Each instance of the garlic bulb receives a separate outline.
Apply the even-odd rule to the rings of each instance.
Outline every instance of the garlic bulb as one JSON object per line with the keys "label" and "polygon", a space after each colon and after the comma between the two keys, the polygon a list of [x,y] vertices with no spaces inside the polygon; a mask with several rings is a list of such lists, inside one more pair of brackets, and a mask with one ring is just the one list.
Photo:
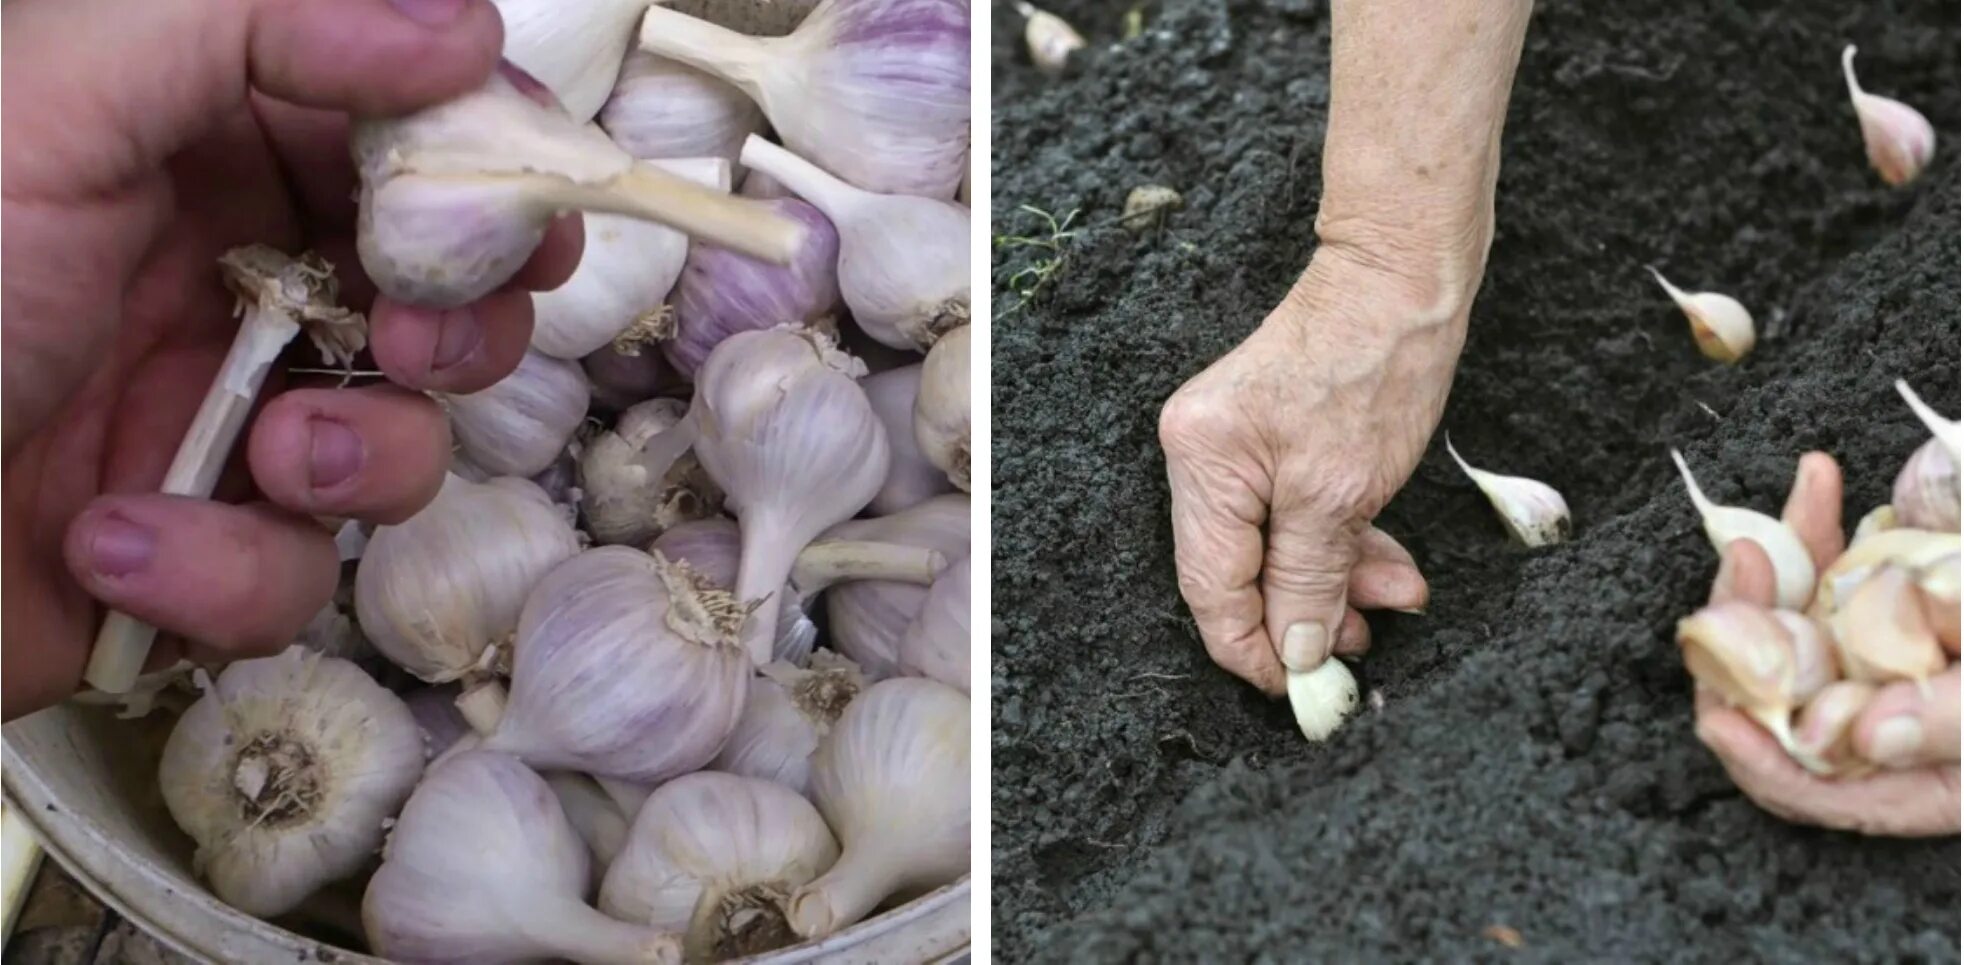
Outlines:
{"label": "garlic bulb", "polygon": [[1960,517],[1960,490],[1957,464],[1951,458],[1940,440],[1933,438],[1918,448],[1902,468],[1894,483],[1891,506],[1897,519],[1905,526],[1941,532],[1958,532]]}
{"label": "garlic bulb", "polygon": [[686,449],[670,458],[672,447],[656,443],[657,438],[677,431],[687,412],[686,403],[671,399],[653,399],[628,408],[613,427],[591,438],[581,456],[581,509],[589,531],[598,543],[642,545],[675,524],[717,516],[724,496]]}
{"label": "garlic bulb", "polygon": [[730,82],[760,104],[784,144],[850,183],[870,191],[946,199],[955,195],[969,144],[969,9],[965,0],[824,0],[789,37],[752,38],[658,6],[645,15],[639,41],[643,49],[689,63]]}
{"label": "garlic bulb", "polygon": [[915,438],[914,414],[923,368],[917,364],[881,372],[862,379],[859,384],[886,430],[892,454],[887,477],[867,507],[873,515],[886,515],[908,508],[936,495],[952,491],[954,487],[946,472],[927,460]]}
{"label": "garlic bulb", "polygon": [[1342,660],[1331,657],[1309,672],[1288,672],[1286,686],[1290,704],[1300,730],[1306,739],[1314,743],[1323,741],[1336,731],[1357,705],[1358,689],[1354,675]]}
{"label": "garlic bulb", "polygon": [[1944,670],[1948,661],[1928,620],[1908,570],[1883,564],[1857,586],[1830,620],[1843,671],[1848,679],[1877,683],[1899,680],[1924,680]]}
{"label": "garlic bulb", "polygon": [[1917,416],[1940,442],[1954,463],[1964,460],[1964,454],[1960,454],[1960,447],[1964,445],[1964,429],[1958,421],[1948,419],[1935,412],[1904,380],[1898,379],[1895,385],[1899,393]]}
{"label": "garlic bulb", "polygon": [[824,329],[835,327],[831,319],[840,302],[837,274],[839,239],[830,222],[815,208],[805,202],[789,199],[765,202],[774,212],[806,226],[805,242],[787,266],[777,266],[711,245],[693,245],[671,297],[675,319],[675,337],[662,343],[663,352],[679,372],[692,377],[713,348],[737,332],[770,328],[788,323]]}
{"label": "garlic bulb", "polygon": [[447,476],[435,500],[401,525],[379,527],[356,570],[356,614],[363,632],[385,657],[430,683],[454,680],[482,665],[488,647],[511,637],[527,595],[548,570],[579,551],[579,538],[566,517],[532,482],[509,477],[476,484],[453,474]]}
{"label": "garlic bulb", "polygon": [[636,158],[719,157],[734,161],[746,136],[767,129],[762,110],[744,93],[728,83],[684,63],[637,49],[629,53],[607,102],[600,112],[600,123],[614,141]]}
{"label": "garlic bulb", "polygon": [[849,185],[811,162],[754,135],[746,141],[739,160],[745,166],[772,176],[823,212],[840,235],[839,288],[855,322],[872,338],[895,348],[925,350],[945,333],[968,323],[970,307],[968,210],[943,198],[878,194]]}
{"label": "garlic bulb", "polygon": [[404,808],[388,840],[381,867],[370,880],[362,908],[364,930],[375,955],[402,963],[514,963],[556,958],[597,965],[640,963],[680,964],[680,940],[665,931],[613,920],[583,902],[590,880],[590,856],[547,783],[510,756],[472,749],[433,765]]}
{"label": "garlic bulb", "polygon": [[1467,476],[1474,481],[1493,506],[1514,540],[1530,548],[1564,542],[1570,535],[1569,511],[1565,501],[1558,491],[1544,483],[1523,477],[1500,475],[1473,468],[1458,454],[1447,434],[1446,444],[1449,454]]}
{"label": "garlic bulb", "polygon": [[896,657],[903,674],[935,679],[968,694],[970,690],[969,654],[970,628],[970,557],[965,556],[941,573],[932,585],[920,612],[899,641]]}
{"label": "garlic bulb", "polygon": [[866,685],[863,677],[852,661],[823,649],[812,653],[810,670],[780,660],[766,665],[751,680],[743,714],[736,728],[708,769],[773,781],[804,794],[810,794],[810,762],[821,741],[844,710]]}
{"label": "garlic bulb", "polygon": [[671,370],[661,352],[638,344],[624,347],[607,346],[582,358],[582,366],[589,380],[593,402],[603,409],[621,411],[658,396],[687,390],[687,383]]}
{"label": "garlic bulb", "polygon": [[700,432],[694,450],[703,467],[726,493],[726,503],[739,518],[743,540],[736,596],[755,609],[744,630],[744,643],[757,665],[769,662],[785,584],[797,553],[827,528],[849,518],[868,503],[886,476],[890,453],[884,431],[854,379],[863,370],[824,336],[804,330],[781,329],[738,333],[718,345],[700,370],[690,418]]}
{"label": "garlic bulb", "polygon": [[[738,576],[742,537],[738,525],[725,517],[713,517],[683,522],[665,529],[648,548],[651,553],[658,553],[672,561],[687,563],[715,587],[734,594]],[[779,607],[773,653],[774,659],[802,665],[811,654],[817,638],[817,630],[802,605]],[[798,600],[797,590],[787,582],[782,591],[787,600]]]}
{"label": "garlic bulb", "polygon": [[770,781],[713,772],[700,772],[680,777],[654,790],[640,811],[623,852],[609,870],[599,893],[599,908],[614,918],[684,934],[685,957],[695,963],[750,957],[798,942],[786,919],[786,905],[793,890],[816,878],[838,859],[839,848],[820,813],[800,794]]}
{"label": "garlic bulb", "polygon": [[1733,601],[1709,606],[1678,622],[1677,633],[1686,667],[1693,677],[1763,726],[1797,761],[1802,759],[1790,727],[1792,710],[1802,702],[1796,687],[1798,674],[1790,630],[1772,612],[1747,602]]}
{"label": "garlic bulb", "polygon": [[915,404],[913,431],[921,451],[931,463],[945,471],[950,481],[964,493],[970,490],[970,403],[969,382],[970,326],[962,325],[935,342],[923,364],[920,387]]}
{"label": "garlic bulb", "polygon": [[502,286],[529,259],[555,215],[571,210],[619,214],[655,221],[768,260],[783,262],[798,243],[800,229],[746,201],[721,195],[629,156],[598,130],[540,103],[518,85],[537,83],[512,71],[499,71],[479,90],[405,117],[356,121],[349,140],[361,181],[356,244],[363,268],[386,296],[407,303],[447,309],[467,304]]}
{"label": "garlic bulb", "polygon": [[1842,56],[1843,71],[1849,95],[1856,112],[1869,162],[1887,184],[1898,186],[1916,179],[1934,154],[1935,134],[1933,126],[1919,111],[1899,101],[1864,92],[1856,79],[1853,64],[1857,49],[1852,43],[1844,49]]}
{"label": "garlic bulb", "polygon": [[1801,764],[1816,774],[1854,776],[1865,770],[1854,747],[1855,724],[1877,691],[1873,685],[1859,681],[1843,680],[1830,683],[1814,696],[1801,710],[1794,725],[1795,741],[1801,753],[1794,755]]}
{"label": "garlic bulb", "polygon": [[1026,20],[1024,38],[1034,64],[1041,70],[1054,76],[1063,72],[1070,54],[1085,45],[1085,39],[1062,18],[1019,0],[1014,7]]}
{"label": "garlic bulb", "polygon": [[[687,235],[660,224],[613,214],[592,214],[585,218],[585,247],[574,274],[557,289],[532,294],[535,321],[531,342],[533,349],[555,358],[577,360],[620,340],[645,344],[673,327],[663,303],[681,272],[690,247]],[[727,194],[731,187],[731,163],[723,158],[696,158],[647,162],[690,181]]]}
{"label": "garlic bulb", "polygon": [[967,871],[969,860],[969,699],[939,682],[915,678],[897,678],[872,685],[851,702],[824,740],[813,762],[812,783],[815,800],[842,845],[842,856],[824,876],[797,890],[788,909],[792,928],[807,938],[830,934],[862,918],[887,896],[903,890],[930,888],[952,881]]}
{"label": "garlic bulb", "polygon": [[[859,580],[837,584],[824,593],[833,647],[856,662],[870,681],[902,674],[898,654],[900,640],[925,606],[929,590],[927,586],[890,580]],[[969,556],[969,499],[964,494],[941,495],[893,515],[845,522],[824,534],[824,539],[877,541],[934,550],[951,562]]]}
{"label": "garlic bulb", "polygon": [[563,452],[584,419],[589,401],[588,385],[579,364],[528,350],[514,372],[490,387],[475,393],[443,396],[459,449],[467,459],[496,476],[530,476],[545,470]]}
{"label": "garlic bulb", "polygon": [[1735,539],[1751,539],[1764,550],[1775,569],[1778,608],[1797,610],[1805,606],[1813,592],[1816,573],[1812,557],[1793,530],[1781,521],[1748,509],[1715,505],[1705,496],[1678,450],[1672,448],[1671,453],[1694,505],[1701,517],[1705,533],[1716,551],[1722,554],[1725,546]]}
{"label": "garlic bulb", "polygon": [[408,707],[352,663],[291,647],[276,656],[230,664],[178,721],[164,747],[157,778],[172,819],[197,843],[194,865],[220,899],[255,916],[270,917],[290,911],[321,886],[358,872],[382,841],[385,821],[401,806],[424,769],[423,741]]}
{"label": "garlic bulb", "polygon": [[599,114],[619,76],[642,14],[652,0],[493,0],[504,22],[504,57],[549,88],[569,115],[583,122]]}
{"label": "garlic bulb", "polygon": [[1711,359],[1727,364],[1733,364],[1750,352],[1756,343],[1754,322],[1749,312],[1737,300],[1725,295],[1711,292],[1687,293],[1672,284],[1655,267],[1646,267],[1688,319],[1694,339],[1700,353]]}
{"label": "garlic bulb", "polygon": [[712,587],[689,567],[627,547],[612,546],[586,550],[552,570],[533,590],[526,603],[516,639],[508,707],[483,747],[516,755],[533,767],[573,770],[652,784],[700,768],[714,757],[737,724],[751,668],[734,637],[744,614],[731,595]]}

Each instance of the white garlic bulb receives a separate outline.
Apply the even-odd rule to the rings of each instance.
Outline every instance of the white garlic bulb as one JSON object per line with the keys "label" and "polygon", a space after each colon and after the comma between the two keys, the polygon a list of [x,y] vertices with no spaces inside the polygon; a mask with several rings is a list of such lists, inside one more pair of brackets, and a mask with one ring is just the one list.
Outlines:
{"label": "white garlic bulb", "polygon": [[651,399],[628,408],[611,429],[600,432],[587,442],[580,459],[582,515],[596,542],[608,545],[642,545],[676,524],[717,516],[724,497],[687,448],[690,436],[687,429],[676,429],[686,416],[687,404],[675,399]]}
{"label": "white garlic bulb", "polygon": [[614,141],[637,158],[718,157],[735,160],[746,136],[766,130],[764,114],[749,97],[732,85],[686,64],[638,49],[629,53],[610,97],[600,113],[600,123]]}
{"label": "white garlic bulb", "polygon": [[356,574],[356,613],[364,634],[385,657],[424,680],[436,683],[454,680],[479,667],[489,646],[505,641],[517,627],[526,596],[549,569],[579,552],[579,537],[562,511],[531,481],[506,477],[476,484],[453,474],[447,476],[436,498],[418,514],[400,525],[378,527]]}
{"label": "white garlic bulb", "polygon": [[797,890],[789,907],[791,927],[807,938],[830,934],[861,919],[886,897],[902,890],[930,888],[952,881],[967,871],[969,860],[969,699],[945,684],[918,678],[897,678],[872,685],[851,703],[825,738],[813,762],[812,781],[815,800],[843,846],[840,859],[824,876]]}
{"label": "white garlic bulb", "polygon": [[1358,699],[1358,688],[1354,675],[1342,660],[1331,656],[1313,670],[1305,672],[1289,671],[1286,676],[1286,688],[1290,704],[1298,726],[1306,739],[1312,742],[1323,741],[1333,734],[1356,707]]}
{"label": "white garlic bulb", "polygon": [[947,473],[927,459],[915,437],[914,413],[922,377],[922,365],[915,364],[876,373],[861,380],[860,384],[875,412],[886,429],[892,455],[887,477],[867,507],[873,515],[886,515],[908,508],[936,495],[952,491],[954,486]]}
{"label": "white garlic bulb", "polygon": [[1694,339],[1700,353],[1711,359],[1727,364],[1733,364],[1750,352],[1756,343],[1754,322],[1748,310],[1733,297],[1713,292],[1686,293],[1667,280],[1655,267],[1646,267],[1688,319]]}
{"label": "white garlic bulb", "polygon": [[484,748],[514,754],[533,767],[572,770],[652,784],[703,767],[717,754],[740,717],[751,667],[735,638],[744,609],[686,565],[615,545],[585,551],[555,568],[534,588],[524,608],[514,648],[509,704]]}
{"label": "white garlic bulb", "polygon": [[1902,468],[1895,481],[1890,505],[1897,520],[1904,526],[1939,532],[1958,532],[1960,520],[1960,490],[1958,468],[1940,440],[1932,438],[1918,448]]}
{"label": "white garlic bulb", "polygon": [[932,463],[943,470],[958,489],[969,492],[970,432],[969,358],[971,325],[963,325],[942,336],[929,351],[924,363],[914,413],[914,435],[922,453]]}
{"label": "white garlic bulb", "polygon": [[810,794],[810,759],[837,718],[865,686],[865,680],[853,662],[823,649],[813,652],[809,670],[780,660],[766,665],[750,680],[748,696],[737,727],[709,767],[713,770],[774,781],[801,793]]}
{"label": "white garlic bulb", "polygon": [[178,721],[165,745],[157,777],[171,817],[197,844],[194,865],[220,899],[251,914],[267,918],[290,911],[321,886],[356,873],[383,842],[384,822],[401,806],[424,769],[423,740],[408,707],[352,663],[293,647],[276,656],[231,663]]}
{"label": "white garlic bulb", "polygon": [[829,828],[813,805],[794,791],[766,780],[708,771],[681,776],[655,790],[642,807],[624,849],[607,874],[599,895],[599,908],[614,918],[684,934],[684,954],[693,963],[755,956],[799,941],[786,920],[785,907],[793,890],[813,880],[835,862],[840,852]]}
{"label": "white garlic bulb", "polygon": [[1811,555],[1794,531],[1780,520],[1748,509],[1715,505],[1704,495],[1679,450],[1672,449],[1671,453],[1694,505],[1701,517],[1705,532],[1715,551],[1723,554],[1725,546],[1735,539],[1750,539],[1764,550],[1775,570],[1778,606],[1783,609],[1797,610],[1805,606],[1813,593],[1816,574]]}
{"label": "white garlic bulb", "polygon": [[935,580],[918,615],[900,639],[896,656],[902,673],[935,679],[968,694],[970,690],[969,655],[970,627],[970,557],[965,556],[942,572]]}
{"label": "white garlic bulb", "polygon": [[[888,580],[856,580],[835,585],[824,592],[833,648],[855,661],[870,681],[902,674],[898,654],[900,640],[924,608],[930,588],[917,583]],[[969,497],[958,493],[934,497],[904,511],[887,516],[847,521],[824,533],[824,540],[863,540],[933,549],[953,563],[969,556]]]}
{"label": "white garlic bulb", "polygon": [[1569,512],[1564,498],[1552,487],[1533,479],[1501,475],[1473,468],[1457,453],[1448,434],[1446,444],[1449,454],[1467,476],[1472,479],[1487,497],[1516,541],[1530,548],[1560,543],[1568,538],[1570,530]]}
{"label": "white garlic bulb", "polygon": [[569,115],[584,122],[600,112],[620,74],[642,14],[652,0],[494,0],[504,23],[504,57],[549,88]]}
{"label": "white garlic bulb", "polygon": [[825,529],[847,519],[864,507],[885,479],[890,456],[886,434],[855,378],[865,370],[823,335],[805,329],[781,328],[739,333],[718,344],[699,370],[690,419],[699,431],[694,452],[739,519],[743,539],[736,594],[747,605],[757,605],[743,632],[744,645],[758,666],[770,661],[784,585],[797,554]]}
{"label": "white garlic bulb", "polygon": [[1888,185],[1897,186],[1910,182],[1920,174],[1935,152],[1935,134],[1933,126],[1923,114],[1908,105],[1894,99],[1866,93],[1858,83],[1853,64],[1857,49],[1852,43],[1844,49],[1842,57],[1843,72],[1849,96],[1857,114],[1867,156],[1872,166]]}
{"label": "white garlic bulb", "polygon": [[494,385],[476,393],[443,396],[459,449],[471,462],[495,475],[529,477],[544,470],[563,452],[584,419],[589,401],[588,384],[578,363],[527,350],[517,369]]}
{"label": "white garlic bulb", "polygon": [[592,965],[643,963],[679,964],[682,952],[676,935],[611,919],[583,902],[590,882],[589,853],[547,783],[510,756],[471,749],[434,764],[404,807],[385,848],[383,864],[369,882],[362,909],[363,927],[375,955],[402,963],[514,963],[559,958]]}
{"label": "white garlic bulb", "polygon": [[[661,554],[672,561],[686,562],[715,587],[734,594],[738,575],[742,536],[736,523],[721,515],[684,522],[668,528],[649,545],[649,552]],[[786,600],[798,603],[779,607],[773,650],[774,659],[801,665],[810,656],[818,634],[795,588],[788,581],[782,591]]]}

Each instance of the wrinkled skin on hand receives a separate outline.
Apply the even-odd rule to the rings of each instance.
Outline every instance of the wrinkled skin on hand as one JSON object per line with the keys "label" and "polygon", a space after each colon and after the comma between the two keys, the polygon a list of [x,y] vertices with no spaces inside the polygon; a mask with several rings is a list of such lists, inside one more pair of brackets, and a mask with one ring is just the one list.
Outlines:
{"label": "wrinkled skin on hand", "polygon": [[[1947,671],[1928,682],[1928,696],[1913,682],[1896,682],[1881,688],[1853,725],[1855,754],[1880,768],[1866,776],[1831,780],[1814,775],[1792,760],[1769,733],[1701,685],[1695,703],[1697,736],[1718,758],[1741,791],[1762,808],[1789,821],[1872,835],[1901,836],[1943,836],[1959,832],[1959,668],[1954,661]],[[1841,526],[1842,476],[1833,458],[1820,452],[1804,455],[1782,517],[1807,546],[1818,568],[1824,569],[1845,549]],[[1776,596],[1771,560],[1759,545],[1740,539],[1728,545],[1710,594],[1713,603],[1739,599],[1772,608]],[[1959,641],[1943,640],[1955,659]],[[1919,740],[1905,742],[1905,730],[1921,735]]]}

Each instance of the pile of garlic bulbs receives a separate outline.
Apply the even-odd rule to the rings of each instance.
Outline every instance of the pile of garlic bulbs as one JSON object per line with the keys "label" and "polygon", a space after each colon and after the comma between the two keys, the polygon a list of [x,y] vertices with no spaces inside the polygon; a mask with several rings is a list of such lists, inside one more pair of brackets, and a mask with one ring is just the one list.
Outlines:
{"label": "pile of garlic bulbs", "polygon": [[1880,688],[1900,680],[1922,684],[1950,667],[1959,652],[1960,554],[1959,426],[1937,415],[1901,381],[1898,388],[1934,436],[1912,454],[1896,478],[1891,501],[1863,517],[1844,553],[1819,572],[1800,538],[1783,521],[1744,508],[1713,505],[1699,489],[1681,455],[1674,453],[1711,542],[1720,550],[1733,539],[1751,539],[1765,550],[1774,572],[1777,599],[1772,609],[1737,600],[1712,604],[1678,622],[1677,634],[1688,670],[1702,684],[1762,725],[1798,763],[1816,775],[1853,778],[1873,770],[1854,749],[1854,725]]}
{"label": "pile of garlic bulbs", "polygon": [[[412,519],[355,535],[341,600],[316,622],[337,628],[334,653],[303,639],[282,655],[223,668],[176,724],[159,775],[173,818],[197,843],[197,868],[221,899],[262,918],[289,914],[329,883],[368,874],[361,917],[369,952],[398,961],[697,962],[739,957],[822,937],[967,874],[969,849],[969,209],[957,199],[968,156],[968,6],[964,0],[824,0],[786,37],[759,37],[638,0],[499,0],[511,64],[481,90],[416,115],[357,123],[362,265],[386,295],[418,305],[458,305],[506,283],[559,210],[586,212],[583,259],[567,284],[536,296],[532,348],[513,374],[484,392],[444,397],[458,451],[438,496]],[[913,363],[876,371],[844,346],[870,344]]]}

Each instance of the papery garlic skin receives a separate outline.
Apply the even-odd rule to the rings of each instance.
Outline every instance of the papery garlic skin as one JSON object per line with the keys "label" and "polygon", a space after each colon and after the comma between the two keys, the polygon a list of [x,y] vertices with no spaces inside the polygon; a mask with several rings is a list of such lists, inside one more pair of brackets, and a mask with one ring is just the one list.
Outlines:
{"label": "papery garlic skin", "polygon": [[860,385],[887,432],[892,454],[887,477],[867,507],[873,516],[886,515],[906,509],[934,496],[953,491],[955,487],[947,472],[928,460],[916,440],[914,415],[922,374],[921,365],[910,365],[871,375],[861,380]]}
{"label": "papery garlic skin", "polygon": [[1700,514],[1704,530],[1714,549],[1722,555],[1727,544],[1736,539],[1751,539],[1763,549],[1774,567],[1777,605],[1783,609],[1798,610],[1806,606],[1813,593],[1816,574],[1812,556],[1791,528],[1781,521],[1754,511],[1738,507],[1717,506],[1706,497],[1679,451],[1672,448],[1671,454],[1694,506]]}
{"label": "papery garlic skin", "polygon": [[840,848],[817,809],[798,793],[771,781],[707,771],[682,776],[654,790],[640,810],[624,849],[609,870],[600,890],[599,908],[612,917],[686,935],[683,943],[689,961],[716,961],[761,954],[800,940],[785,921],[784,907],[792,891],[819,876],[837,860]]}
{"label": "papery garlic skin", "polygon": [[479,484],[448,474],[436,498],[418,514],[400,525],[378,527],[356,572],[356,613],[364,634],[385,657],[427,682],[439,683],[457,679],[480,665],[487,648],[508,638],[516,628],[528,593],[551,568],[579,552],[579,539],[566,515],[531,481],[506,477]]}
{"label": "papery garlic skin", "polygon": [[810,761],[825,734],[866,684],[854,662],[822,649],[812,654],[810,670],[780,660],[766,665],[751,679],[744,711],[735,730],[708,769],[773,781],[804,794],[810,794]]}
{"label": "papery garlic skin", "polygon": [[656,437],[677,430],[687,413],[687,404],[674,399],[655,399],[635,405],[622,414],[615,426],[592,437],[581,456],[581,509],[588,529],[599,544],[641,546],[675,524],[713,517],[719,514],[724,496],[687,450],[663,467],[659,458],[652,463],[646,458]]}
{"label": "papery garlic skin", "polygon": [[1927,165],[1934,153],[1935,133],[1932,124],[1922,113],[1902,102],[1863,91],[1856,78],[1853,64],[1857,49],[1852,43],[1843,50],[1842,63],[1847,89],[1858,118],[1866,152],[1871,165],[1888,185],[1899,186],[1914,180]]}
{"label": "papery garlic skin", "polygon": [[648,0],[493,0],[504,22],[504,57],[549,88],[569,115],[583,122],[599,113],[615,84]]}
{"label": "papery garlic skin", "polygon": [[495,475],[529,477],[546,469],[563,452],[583,421],[590,401],[587,383],[579,364],[528,350],[514,371],[490,387],[474,393],[444,396],[453,432],[462,454],[475,464]]}
{"label": "papery garlic skin", "polygon": [[969,655],[970,625],[970,557],[965,556],[942,572],[931,587],[921,611],[900,640],[897,652],[898,663],[904,674],[938,680],[969,695],[970,691]]}
{"label": "papery garlic skin", "polygon": [[829,221],[814,206],[798,200],[766,201],[773,211],[806,226],[805,241],[788,266],[773,265],[712,245],[692,245],[671,297],[675,319],[674,338],[662,342],[661,349],[678,371],[692,378],[713,349],[734,333],[793,324],[824,329],[830,326],[841,299],[837,278],[840,239]]}
{"label": "papery garlic skin", "polygon": [[629,53],[598,120],[611,138],[632,156],[645,159],[685,157],[718,157],[734,160],[746,136],[767,130],[763,112],[745,93],[728,83],[685,63],[637,49]]}
{"label": "papery garlic skin", "polygon": [[652,784],[703,767],[719,752],[741,715],[751,665],[734,637],[744,612],[730,595],[712,587],[688,567],[628,547],[612,546],[588,550],[559,565],[535,586],[525,605],[515,642],[508,707],[483,747],[514,754],[533,767],[570,770]]}
{"label": "papery garlic skin", "polygon": [[[833,648],[856,662],[869,680],[880,680],[903,673],[898,656],[900,640],[925,606],[929,587],[888,580],[863,580],[837,584],[824,592]],[[826,539],[866,540],[914,546],[937,551],[952,563],[969,556],[969,500],[965,494],[940,495],[894,515],[845,522],[824,533]]]}
{"label": "papery garlic skin", "polygon": [[1750,352],[1756,344],[1755,324],[1748,310],[1733,297],[1713,292],[1688,293],[1669,282],[1655,267],[1646,267],[1688,319],[1697,348],[1705,357],[1727,364],[1733,364]]}
{"label": "papery garlic skin", "polygon": [[914,411],[914,435],[920,450],[930,462],[945,472],[953,485],[966,493],[970,488],[970,396],[969,363],[971,326],[964,325],[942,336],[929,351],[922,368],[921,382]]}
{"label": "papery garlic skin", "polygon": [[797,891],[790,905],[791,925],[807,939],[833,933],[866,916],[881,900],[898,891],[939,886],[967,872],[969,860],[969,699],[943,684],[919,678],[897,678],[872,685],[847,707],[815,756],[812,777],[815,800],[843,846],[840,860],[822,877]]}
{"label": "papery garlic skin", "polygon": [[1313,743],[1324,741],[1336,731],[1357,706],[1358,688],[1354,675],[1341,660],[1331,657],[1310,672],[1287,672],[1286,688],[1290,704],[1300,731],[1306,739]]}
{"label": "papery garlic skin", "polygon": [[1447,435],[1446,446],[1451,457],[1468,477],[1473,480],[1495,509],[1514,540],[1531,548],[1564,542],[1570,535],[1569,511],[1564,498],[1551,486],[1526,477],[1506,476],[1473,468],[1458,454]]}
{"label": "papery garlic skin", "polygon": [[233,662],[178,721],[165,745],[158,772],[159,786],[174,821],[199,845],[193,863],[221,900],[258,917],[272,917],[290,911],[321,886],[358,872],[383,840],[384,822],[400,807],[423,772],[425,745],[408,707],[350,662],[291,647],[278,656]]}
{"label": "papery garlic skin", "polygon": [[[737,523],[725,517],[715,516],[697,520],[686,521],[667,528],[648,546],[650,553],[660,553],[672,561],[688,563],[715,586],[733,594],[737,584],[742,537]],[[798,604],[779,607],[773,659],[802,665],[812,654],[818,633],[795,589],[788,581],[782,591],[786,601]]]}
{"label": "papery garlic skin", "polygon": [[590,879],[589,853],[548,784],[511,756],[472,749],[435,764],[403,808],[385,848],[383,864],[369,882],[362,909],[363,927],[375,955],[403,963],[512,963],[561,958],[594,965],[642,963],[680,964],[679,939],[661,930],[615,921],[583,903]]}
{"label": "papery garlic skin", "polygon": [[1938,532],[1958,532],[1960,520],[1960,490],[1958,468],[1941,441],[1933,438],[1917,449],[1899,472],[1893,487],[1891,505],[1897,518],[1903,525]]}

